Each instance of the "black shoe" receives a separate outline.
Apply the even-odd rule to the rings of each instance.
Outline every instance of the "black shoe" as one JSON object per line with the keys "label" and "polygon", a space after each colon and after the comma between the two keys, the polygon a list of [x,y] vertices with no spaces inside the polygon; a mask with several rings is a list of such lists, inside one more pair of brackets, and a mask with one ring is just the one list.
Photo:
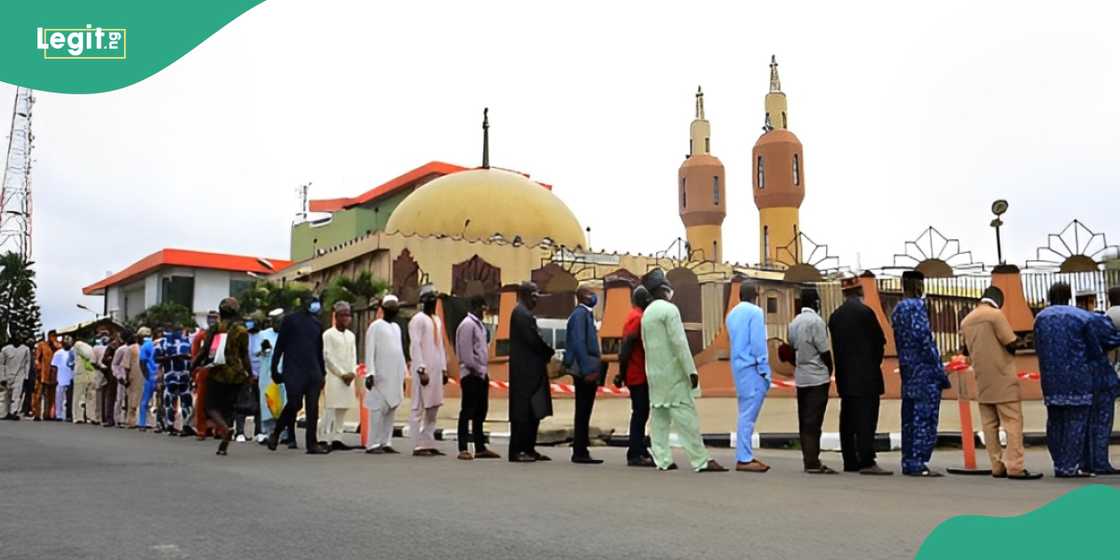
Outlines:
{"label": "black shoe", "polygon": [[228,455],[228,447],[230,442],[231,441],[227,439],[223,439],[220,443],[216,454],[220,456],[224,456]]}
{"label": "black shoe", "polygon": [[882,476],[893,475],[893,472],[888,470],[883,469],[877,464],[873,463],[873,464],[867,467],[857,470],[862,475]]}
{"label": "black shoe", "polygon": [[335,440],[331,442],[330,446],[331,450],[338,451],[347,451],[353,449],[352,447],[347,445],[340,441]]}
{"label": "black shoe", "polygon": [[277,449],[279,441],[279,432],[273,431],[269,436],[266,441],[267,448],[271,451],[275,451]]}
{"label": "black shoe", "polygon": [[629,460],[627,462],[627,466],[632,467],[656,467],[655,462],[649,457],[640,457],[640,458]]}
{"label": "black shoe", "polygon": [[532,463],[537,461],[538,459],[534,456],[530,454],[521,452],[510,456],[509,461],[517,463]]}
{"label": "black shoe", "polygon": [[577,464],[602,464],[604,461],[600,459],[595,459],[588,455],[589,456],[574,456],[571,458],[571,462]]}
{"label": "black shoe", "polygon": [[552,461],[550,457],[534,451],[529,454],[534,457],[535,461],[542,462]]}
{"label": "black shoe", "polygon": [[1107,468],[1109,469],[1095,470],[1092,472],[1097,475],[1103,475],[1107,476],[1112,475],[1120,475],[1120,470],[1112,467]]}
{"label": "black shoe", "polygon": [[382,449],[385,454],[399,454],[401,453],[393,448],[394,447],[388,446],[384,446]]}
{"label": "black shoe", "polygon": [[306,452],[306,454],[320,454],[325,455],[330,453],[330,448],[322,444],[318,444],[320,445],[310,447]]}
{"label": "black shoe", "polygon": [[297,441],[291,440],[287,442],[287,448],[291,450],[295,450],[299,449]]}
{"label": "black shoe", "polygon": [[40,422],[43,420],[39,417],[37,416],[33,418],[34,423],[35,422]]}
{"label": "black shoe", "polygon": [[366,454],[376,455],[385,453],[384,449],[380,447],[376,447],[374,448],[370,448],[365,451]]}
{"label": "black shoe", "polygon": [[1043,473],[1033,473],[1028,471],[1024,469],[1023,473],[1013,474],[1007,474],[1006,478],[1010,480],[1037,480],[1043,477]]}

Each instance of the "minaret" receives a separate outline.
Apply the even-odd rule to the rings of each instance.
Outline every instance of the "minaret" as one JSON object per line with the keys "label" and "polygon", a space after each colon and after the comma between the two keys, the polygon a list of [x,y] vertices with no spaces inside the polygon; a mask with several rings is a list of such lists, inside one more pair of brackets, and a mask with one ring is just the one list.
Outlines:
{"label": "minaret", "polygon": [[776,61],[776,56],[772,55],[770,66],[770,87],[769,92],[765,98],[765,104],[766,120],[769,126],[776,129],[788,129],[788,124],[786,95],[782,92],[778,69],[778,64]]}
{"label": "minaret", "polygon": [[490,166],[489,161],[489,135],[488,108],[484,108],[484,117],[482,125],[483,133],[483,145],[482,168],[487,170]]}
{"label": "minaret", "polygon": [[705,118],[703,92],[698,86],[696,97],[695,119],[691,122],[689,154],[678,170],[678,201],[679,213],[686,230],[690,260],[722,262],[722,223],[726,215],[726,192],[724,167],[720,160],[710,154],[710,124]]}
{"label": "minaret", "polygon": [[764,132],[754,146],[752,156],[752,180],[755,203],[760,212],[760,260],[763,265],[779,266],[783,263],[794,264],[801,261],[799,208],[804,198],[805,169],[801,143],[788,128],[786,97],[781,90],[776,58],[772,56],[770,67],[770,90],[765,99],[765,109]]}

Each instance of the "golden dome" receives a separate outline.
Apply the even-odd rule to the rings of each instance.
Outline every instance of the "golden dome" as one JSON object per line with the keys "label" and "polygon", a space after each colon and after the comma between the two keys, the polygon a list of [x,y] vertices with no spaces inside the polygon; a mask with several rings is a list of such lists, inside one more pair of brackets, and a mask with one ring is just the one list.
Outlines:
{"label": "golden dome", "polygon": [[391,233],[460,236],[470,240],[486,240],[499,233],[509,243],[519,236],[525,244],[534,245],[548,237],[556,244],[572,248],[586,246],[584,231],[577,219],[567,206],[548,189],[520,174],[492,168],[484,168],[456,172],[433,180],[414,191],[400,203],[392,213],[384,231]]}

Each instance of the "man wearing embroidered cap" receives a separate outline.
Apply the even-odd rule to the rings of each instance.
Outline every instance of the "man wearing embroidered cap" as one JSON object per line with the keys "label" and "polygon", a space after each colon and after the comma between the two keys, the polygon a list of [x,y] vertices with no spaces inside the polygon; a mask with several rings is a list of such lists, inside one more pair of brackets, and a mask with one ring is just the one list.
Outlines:
{"label": "man wearing embroidered cap", "polygon": [[408,328],[411,346],[410,350],[412,377],[410,428],[415,441],[413,456],[436,456],[444,454],[436,447],[435,434],[438,411],[443,402],[443,386],[447,381],[443,326],[441,320],[436,314],[438,294],[431,285],[422,286],[419,296],[422,310],[411,318]]}
{"label": "man wearing embroidered cap", "polygon": [[407,371],[402,332],[395,319],[399,312],[399,299],[390,293],[381,299],[381,316],[370,324],[365,333],[365,354],[366,374],[364,383],[367,390],[364,401],[369,415],[369,431],[366,454],[394,454],[398,453],[392,446],[392,439],[395,414],[403,399],[403,385]]}
{"label": "man wearing embroidered cap", "polygon": [[333,326],[322,333],[323,343],[324,361],[326,369],[325,384],[325,401],[324,412],[319,423],[320,441],[329,444],[333,450],[350,450],[349,446],[341,441],[344,423],[350,409],[358,407],[353,383],[357,371],[356,337],[349,328],[352,321],[351,304],[342,300],[333,305]]}
{"label": "man wearing embroidered cap", "polygon": [[950,386],[939,352],[934,341],[927,308],[924,298],[924,275],[916,270],[903,272],[902,283],[904,299],[894,308],[891,321],[897,349],[902,387],[902,474],[910,476],[934,477],[942,475],[928,467],[936,441],[941,392]]}
{"label": "man wearing embroidered cap", "polygon": [[[1004,300],[1003,292],[994,285],[986,289],[977,307],[966,316],[960,326],[964,354],[970,357],[978,390],[978,403],[993,476],[999,478],[1022,479],[1036,479],[1042,476],[1026,471],[1023,464],[1023,422],[1020,390],[1014,364],[1017,337],[1007,319],[1001,311]],[[999,430],[1002,426],[1008,439],[1006,450],[1001,453]]]}
{"label": "man wearing embroidered cap", "polygon": [[699,381],[697,370],[688,344],[679,310],[669,301],[672,297],[672,287],[660,269],[656,269],[643,276],[642,283],[654,298],[643,314],[641,322],[642,342],[646,355],[646,373],[650,392],[651,420],[651,454],[659,470],[671,470],[676,468],[669,443],[670,430],[677,432],[692,467],[696,472],[724,472],[728,470],[712,459],[704,446],[694,399]]}

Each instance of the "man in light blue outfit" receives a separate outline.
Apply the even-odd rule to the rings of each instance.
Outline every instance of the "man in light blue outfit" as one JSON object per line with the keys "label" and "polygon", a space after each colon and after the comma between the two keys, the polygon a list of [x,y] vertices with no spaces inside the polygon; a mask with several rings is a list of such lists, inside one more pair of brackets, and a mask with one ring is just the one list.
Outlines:
{"label": "man in light blue outfit", "polygon": [[762,473],[768,471],[770,467],[753,456],[751,445],[755,424],[771,382],[771,371],[768,357],[767,336],[764,313],[756,303],[758,296],[757,286],[751,280],[744,280],[740,286],[740,301],[727,316],[726,324],[730,339],[732,372],[738,396],[739,417],[737,431],[737,471]]}
{"label": "man in light blue outfit", "polygon": [[140,347],[139,359],[144,379],[144,385],[139,410],[138,428],[141,432],[149,429],[147,421],[152,398],[157,385],[158,365],[155,359],[155,347],[150,328],[142,326],[137,333],[143,340]]}
{"label": "man in light blue outfit", "polygon": [[[268,387],[272,382],[271,359],[278,335],[277,329],[283,318],[283,310],[278,308],[268,314],[269,327],[250,336],[250,353],[253,370],[257,377],[259,391],[261,427],[256,438],[257,442],[263,445],[267,439],[267,435],[274,429],[276,420],[273,416],[267,402],[266,393]],[[286,394],[284,384],[279,384],[280,408],[286,403]],[[281,439],[289,443],[296,442],[290,430]]]}

